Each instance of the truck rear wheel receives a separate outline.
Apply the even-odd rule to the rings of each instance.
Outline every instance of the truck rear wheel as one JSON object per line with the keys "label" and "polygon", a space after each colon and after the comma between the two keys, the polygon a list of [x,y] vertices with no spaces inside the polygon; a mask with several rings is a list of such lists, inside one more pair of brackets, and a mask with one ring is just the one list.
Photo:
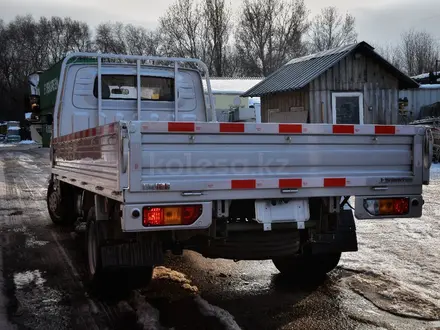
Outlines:
{"label": "truck rear wheel", "polygon": [[48,211],[50,217],[53,223],[59,225],[69,225],[74,223],[77,219],[75,210],[74,205],[74,198],[73,194],[68,194],[73,190],[69,187],[63,187],[65,189],[60,189],[61,187],[55,188],[54,180],[50,180],[49,186],[48,186],[46,199]]}
{"label": "truck rear wheel", "polygon": [[[104,267],[102,260],[101,247],[108,238],[107,225],[107,220],[97,221],[96,218],[95,207],[92,207],[87,214],[86,239],[86,247],[88,279],[91,289],[97,293],[102,294],[113,294],[146,286],[150,283],[153,275],[153,267],[131,267],[127,268],[123,267]],[[114,286],[117,282],[117,287]]]}
{"label": "truck rear wheel", "polygon": [[88,279],[93,287],[99,281],[103,274],[103,270],[101,264],[101,258],[100,247],[102,243],[103,237],[102,229],[98,221],[96,221],[95,210],[94,206],[87,212],[86,239],[86,245],[87,261]]}
{"label": "truck rear wheel", "polygon": [[272,260],[275,266],[283,275],[307,278],[314,277],[314,278],[323,276],[333,270],[338,265],[341,255],[340,251],[339,253],[334,253],[310,255],[296,255],[277,258]]}

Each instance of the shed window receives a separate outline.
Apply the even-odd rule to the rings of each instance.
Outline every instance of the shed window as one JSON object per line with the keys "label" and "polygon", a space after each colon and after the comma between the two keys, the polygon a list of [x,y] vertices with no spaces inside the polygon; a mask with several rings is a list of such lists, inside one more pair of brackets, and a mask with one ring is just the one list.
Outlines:
{"label": "shed window", "polygon": [[[105,99],[132,100],[137,100],[137,77],[129,75],[102,75],[102,98]],[[160,101],[174,101],[174,79],[172,78],[145,76],[141,76],[141,100]],[[95,78],[93,95],[98,98],[98,79]]]}
{"label": "shed window", "polygon": [[332,110],[333,124],[364,124],[363,98],[363,94],[359,92],[352,92],[348,93],[332,93]]}

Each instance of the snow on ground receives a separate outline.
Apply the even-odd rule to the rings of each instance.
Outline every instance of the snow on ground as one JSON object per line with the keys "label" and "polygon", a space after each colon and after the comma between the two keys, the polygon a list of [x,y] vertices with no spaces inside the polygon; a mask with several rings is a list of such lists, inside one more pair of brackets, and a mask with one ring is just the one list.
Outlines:
{"label": "snow on ground", "polygon": [[9,148],[16,147],[20,145],[22,146],[29,145],[35,145],[39,144],[35,141],[31,140],[23,140],[17,143],[0,143],[0,148]]}
{"label": "snow on ground", "polygon": [[354,271],[358,274],[347,279],[348,285],[356,292],[362,295],[371,301],[378,307],[397,314],[401,315],[426,319],[440,319],[440,254],[440,201],[438,197],[440,193],[440,165],[434,163],[431,170],[431,182],[429,186],[425,186],[423,193],[425,202],[422,218],[375,220],[366,221],[361,219],[356,221],[358,236],[359,251],[352,253],[344,253],[340,264],[343,268]]}
{"label": "snow on ground", "polygon": [[23,140],[18,143],[22,145],[31,144],[36,144],[36,142],[32,140]]}

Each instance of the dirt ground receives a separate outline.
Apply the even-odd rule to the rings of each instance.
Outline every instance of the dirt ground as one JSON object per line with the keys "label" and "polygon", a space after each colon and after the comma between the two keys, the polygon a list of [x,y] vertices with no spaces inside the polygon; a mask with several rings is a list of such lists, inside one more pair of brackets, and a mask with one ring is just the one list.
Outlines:
{"label": "dirt ground", "polygon": [[165,267],[157,267],[151,287],[120,297],[116,285],[114,299],[95,297],[89,293],[84,282],[83,241],[81,235],[53,226],[46,211],[45,198],[48,174],[48,151],[31,145],[0,148],[0,304],[0,329],[239,329],[440,329],[440,224],[439,220],[440,167],[434,166],[432,170],[433,180],[425,189],[424,217],[413,219],[357,222],[359,252],[344,254],[338,268],[320,283],[298,283],[281,277],[271,262],[238,262],[206,259],[193,252],[186,252],[182,257],[168,256]]}

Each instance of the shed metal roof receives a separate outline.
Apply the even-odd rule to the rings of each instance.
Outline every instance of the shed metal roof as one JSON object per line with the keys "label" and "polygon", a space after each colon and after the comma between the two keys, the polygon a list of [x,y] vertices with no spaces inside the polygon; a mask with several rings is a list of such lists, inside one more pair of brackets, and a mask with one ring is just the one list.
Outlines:
{"label": "shed metal roof", "polygon": [[358,51],[372,57],[378,61],[400,81],[400,88],[417,88],[419,84],[403,73],[375,52],[373,47],[364,42],[348,45],[298,58],[293,59],[284,65],[252,88],[245,92],[242,96],[262,96],[268,94],[291,91],[301,89],[332,67],[352,52]]}

